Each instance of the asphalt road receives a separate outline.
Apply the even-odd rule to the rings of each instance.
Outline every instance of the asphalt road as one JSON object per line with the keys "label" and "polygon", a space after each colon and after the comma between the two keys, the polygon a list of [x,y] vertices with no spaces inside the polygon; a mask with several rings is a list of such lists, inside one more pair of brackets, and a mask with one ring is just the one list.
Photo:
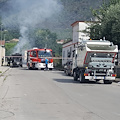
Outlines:
{"label": "asphalt road", "polygon": [[82,84],[78,82],[74,82],[72,77],[66,76],[64,75],[63,71],[49,71],[33,70],[29,70],[18,68],[12,68],[4,74],[4,78],[2,86],[0,86],[0,120],[120,120],[120,86],[118,83],[114,83],[110,85],[106,85],[101,82],[102,83],[89,82],[91,83]]}

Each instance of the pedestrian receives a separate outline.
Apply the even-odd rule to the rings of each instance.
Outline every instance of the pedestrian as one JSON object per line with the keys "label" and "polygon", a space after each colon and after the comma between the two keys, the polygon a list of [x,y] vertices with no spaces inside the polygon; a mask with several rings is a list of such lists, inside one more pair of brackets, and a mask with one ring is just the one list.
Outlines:
{"label": "pedestrian", "polygon": [[4,57],[2,57],[2,67],[4,62]]}
{"label": "pedestrian", "polygon": [[10,58],[7,58],[7,66],[10,66]]}
{"label": "pedestrian", "polygon": [[47,57],[45,60],[45,64],[46,66],[45,70],[48,70],[48,65],[49,61]]}

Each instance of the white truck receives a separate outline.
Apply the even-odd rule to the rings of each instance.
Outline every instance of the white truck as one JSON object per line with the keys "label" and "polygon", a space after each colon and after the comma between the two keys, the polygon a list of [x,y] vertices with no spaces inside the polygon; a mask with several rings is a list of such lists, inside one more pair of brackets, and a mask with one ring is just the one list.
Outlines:
{"label": "white truck", "polygon": [[82,41],[78,43],[78,44],[73,51],[73,58],[72,62],[73,62],[72,68],[73,76],[75,81],[79,79],[79,80],[81,83],[87,81],[85,80],[96,81],[103,80],[105,84],[111,84],[115,79],[116,75],[114,71],[115,64],[115,60],[117,56],[118,48],[118,46],[117,45],[113,45],[113,43],[109,41],[101,40],[88,40],[86,41]]}

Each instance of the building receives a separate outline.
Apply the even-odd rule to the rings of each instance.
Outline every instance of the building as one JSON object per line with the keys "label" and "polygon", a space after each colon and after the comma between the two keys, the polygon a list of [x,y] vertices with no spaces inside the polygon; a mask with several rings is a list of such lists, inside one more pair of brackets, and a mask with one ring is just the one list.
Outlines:
{"label": "building", "polygon": [[[63,67],[65,65],[67,61],[71,61],[73,56],[73,53],[75,48],[78,44],[79,43],[83,41],[81,40],[90,40],[90,38],[89,29],[88,29],[91,25],[91,24],[95,23],[91,21],[77,21],[75,22],[72,24],[71,23],[72,28],[72,32],[73,30],[72,35],[73,37],[71,41],[63,44],[62,49],[62,63]],[[87,31],[87,32],[84,31],[88,30]]]}
{"label": "building", "polygon": [[11,42],[19,42],[19,39],[13,39],[11,40],[9,41]]}
{"label": "building", "polygon": [[[73,43],[76,43],[81,41],[82,40],[86,40],[90,39],[89,29],[88,28],[92,25],[90,24],[94,22],[88,21],[77,21],[72,24],[71,25],[73,29]],[[87,32],[84,31],[89,31]]]}
{"label": "building", "polygon": [[3,40],[2,42],[0,39],[0,67],[2,64],[2,57],[4,60],[3,66],[5,63],[5,41]]}
{"label": "building", "polygon": [[15,42],[19,42],[19,39],[13,39],[9,41],[6,41],[6,43]]}
{"label": "building", "polygon": [[56,40],[57,44],[63,44],[64,42],[64,40],[57,40],[57,42]]}

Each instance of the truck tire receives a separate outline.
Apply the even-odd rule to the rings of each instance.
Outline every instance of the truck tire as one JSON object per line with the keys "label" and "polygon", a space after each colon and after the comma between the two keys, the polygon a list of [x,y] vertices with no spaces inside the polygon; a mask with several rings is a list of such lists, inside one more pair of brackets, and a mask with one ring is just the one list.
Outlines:
{"label": "truck tire", "polygon": [[74,81],[77,81],[78,80],[78,76],[75,70],[73,73]]}
{"label": "truck tire", "polygon": [[81,71],[79,75],[79,79],[80,83],[84,83],[85,81],[85,79],[83,71]]}
{"label": "truck tire", "polygon": [[112,84],[112,81],[108,80],[104,80],[104,84]]}

